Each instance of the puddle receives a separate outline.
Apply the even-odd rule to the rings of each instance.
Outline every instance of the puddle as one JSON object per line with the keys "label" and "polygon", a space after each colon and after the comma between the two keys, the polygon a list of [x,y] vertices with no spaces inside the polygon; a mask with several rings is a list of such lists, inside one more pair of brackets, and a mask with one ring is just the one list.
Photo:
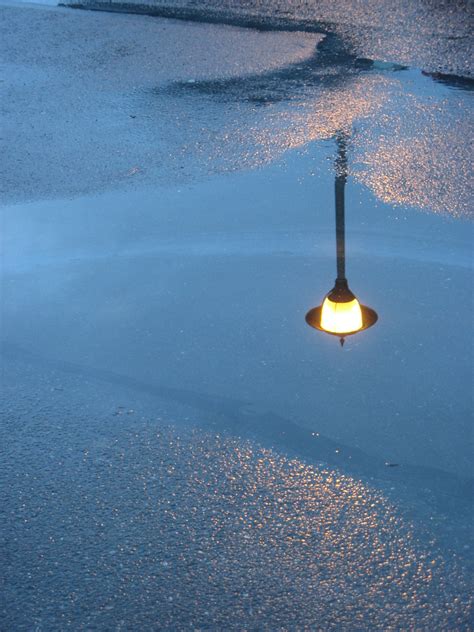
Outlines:
{"label": "puddle", "polygon": [[332,287],[336,274],[334,194],[334,142],[312,144],[305,155],[295,152],[279,163],[257,171],[226,176],[178,189],[165,188],[14,206],[5,212],[3,339],[52,360],[73,362],[87,370],[108,370],[154,385],[180,388],[252,402],[339,441],[389,461],[431,467],[466,477],[470,476],[470,420],[465,393],[469,392],[470,356],[467,349],[468,313],[460,298],[470,286],[470,223],[465,219],[420,212],[413,208],[395,208],[376,199],[370,190],[350,177],[346,186],[346,268],[351,287],[358,297],[377,311],[380,320],[374,328],[348,339],[342,351],[334,338],[308,328],[303,317]]}

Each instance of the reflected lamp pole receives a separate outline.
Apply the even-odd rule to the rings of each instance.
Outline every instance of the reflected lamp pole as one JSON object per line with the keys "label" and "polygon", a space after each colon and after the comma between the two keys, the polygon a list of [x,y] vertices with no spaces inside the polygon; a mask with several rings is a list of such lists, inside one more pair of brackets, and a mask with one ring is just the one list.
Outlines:
{"label": "reflected lamp pole", "polygon": [[337,146],[337,157],[335,163],[336,174],[335,183],[336,231],[337,276],[334,287],[326,296],[321,305],[311,309],[306,315],[306,322],[312,327],[340,338],[341,347],[343,346],[346,336],[352,335],[369,328],[375,324],[378,318],[377,313],[371,308],[361,304],[349,288],[345,273],[345,186],[347,179],[347,159],[346,136],[341,133],[336,136]]}

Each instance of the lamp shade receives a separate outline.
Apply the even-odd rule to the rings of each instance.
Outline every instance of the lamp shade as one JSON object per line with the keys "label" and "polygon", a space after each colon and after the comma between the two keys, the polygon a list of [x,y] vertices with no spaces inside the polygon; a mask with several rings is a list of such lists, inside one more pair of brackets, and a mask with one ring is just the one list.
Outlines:
{"label": "lamp shade", "polygon": [[368,328],[375,324],[378,318],[376,312],[370,308],[361,304],[349,288],[346,279],[342,279],[338,278],[334,287],[325,298],[321,305],[310,310],[306,316],[306,320],[309,325],[324,332],[341,337],[351,335]]}

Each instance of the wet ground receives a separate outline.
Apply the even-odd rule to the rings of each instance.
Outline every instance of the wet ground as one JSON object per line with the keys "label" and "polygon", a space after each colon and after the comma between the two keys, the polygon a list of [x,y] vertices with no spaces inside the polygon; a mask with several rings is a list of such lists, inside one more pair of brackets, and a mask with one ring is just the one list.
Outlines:
{"label": "wet ground", "polygon": [[[357,55],[340,30],[307,33],[248,29],[137,16],[11,5],[2,7],[6,95],[4,134],[9,160],[4,162],[2,225],[2,486],[3,578],[2,630],[371,629],[470,630],[472,487],[472,344],[471,91],[467,78],[427,74],[401,57]],[[334,199],[336,136],[347,138],[346,269],[353,292],[380,315],[376,326],[339,344],[337,339],[307,327],[304,314],[332,288],[336,272]]]}
{"label": "wet ground", "polygon": [[325,33],[338,36],[344,43],[344,47],[358,57],[406,64],[427,71],[473,78],[473,63],[471,51],[471,36],[474,23],[474,14],[472,3],[461,0],[399,0],[395,3],[387,0],[366,0],[362,2],[349,2],[345,0],[258,0],[201,0],[197,3],[193,0],[64,0],[61,4],[88,9],[149,14],[150,15],[253,26],[264,29],[294,30]]}

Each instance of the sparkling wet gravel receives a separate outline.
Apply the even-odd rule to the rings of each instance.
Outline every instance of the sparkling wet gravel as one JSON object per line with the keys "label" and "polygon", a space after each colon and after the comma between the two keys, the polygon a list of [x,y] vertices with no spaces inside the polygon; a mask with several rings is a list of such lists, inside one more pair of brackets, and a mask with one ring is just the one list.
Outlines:
{"label": "sparkling wet gravel", "polygon": [[144,424],[135,432],[131,426],[72,447],[63,438],[45,448],[41,459],[30,460],[31,443],[28,439],[3,466],[3,507],[8,517],[3,546],[5,576],[3,616],[4,630],[214,630],[379,629],[468,630],[469,586],[455,558],[440,555],[433,540],[420,541],[414,529],[380,491],[332,469],[313,466],[252,443],[196,429],[187,430]]}

